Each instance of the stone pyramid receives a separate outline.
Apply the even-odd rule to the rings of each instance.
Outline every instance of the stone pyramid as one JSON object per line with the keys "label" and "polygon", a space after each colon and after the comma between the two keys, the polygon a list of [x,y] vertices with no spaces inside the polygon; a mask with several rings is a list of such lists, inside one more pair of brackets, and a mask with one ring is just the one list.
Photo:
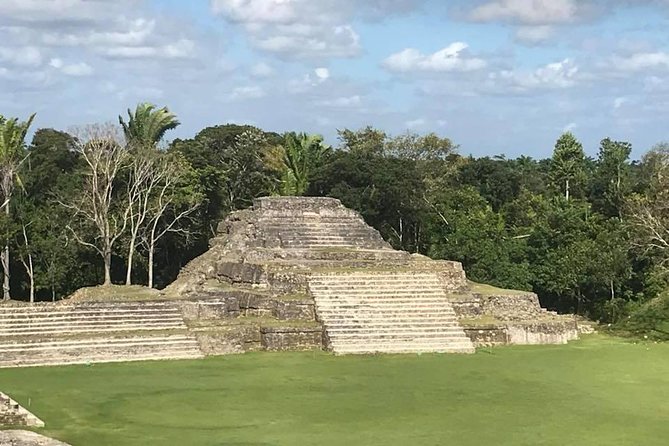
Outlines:
{"label": "stone pyramid", "polygon": [[[212,241],[210,250],[187,265],[165,293],[179,299],[234,298],[233,306],[243,313],[272,317],[279,320],[310,320],[321,329],[324,347],[338,354],[385,353],[473,352],[475,346],[511,343],[563,343],[578,336],[575,321],[543,310],[534,294],[493,288],[469,283],[461,266],[458,262],[432,260],[426,257],[395,250],[354,211],[345,208],[338,199],[301,197],[266,197],[255,200],[251,208],[233,213],[219,225],[218,234]],[[267,328],[262,334],[276,336],[300,332],[299,328],[282,332]],[[263,338],[262,344],[269,348],[267,338]]]}

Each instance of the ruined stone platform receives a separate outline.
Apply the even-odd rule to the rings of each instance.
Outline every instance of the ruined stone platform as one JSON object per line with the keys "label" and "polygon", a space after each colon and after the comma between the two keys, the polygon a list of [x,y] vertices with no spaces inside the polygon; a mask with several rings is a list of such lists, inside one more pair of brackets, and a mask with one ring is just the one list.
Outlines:
{"label": "ruined stone platform", "polygon": [[564,343],[577,337],[578,329],[575,319],[543,310],[533,293],[499,289],[469,282],[459,262],[433,260],[394,249],[356,213],[332,198],[273,197],[256,199],[252,208],[232,213],[220,226],[208,252],[190,262],[166,290],[148,297],[118,301],[68,300],[53,304],[0,304],[0,367],[8,367],[167,359],[186,359],[259,350],[269,351],[324,349],[340,354],[390,353],[473,353],[475,347],[507,344]]}
{"label": "ruined stone platform", "polygon": [[252,208],[234,213],[220,225],[209,251],[187,265],[177,279],[166,291],[169,295],[189,298],[222,295],[260,302],[252,314],[285,321],[286,330],[291,318],[282,313],[282,309],[299,302],[300,310],[292,309],[292,319],[317,324],[322,327],[324,347],[336,353],[373,353],[474,352],[474,347],[512,343],[562,343],[577,337],[574,320],[541,309],[536,294],[494,289],[469,283],[459,262],[438,261],[394,249],[356,213],[332,198],[290,197],[267,197],[256,200]]}

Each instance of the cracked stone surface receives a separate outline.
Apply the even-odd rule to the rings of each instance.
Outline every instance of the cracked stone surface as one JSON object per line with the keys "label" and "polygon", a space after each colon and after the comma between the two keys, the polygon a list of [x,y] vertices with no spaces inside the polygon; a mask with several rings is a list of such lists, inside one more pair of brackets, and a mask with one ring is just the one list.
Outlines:
{"label": "cracked stone surface", "polygon": [[18,430],[6,430],[4,431],[0,430],[0,445],[3,446],[71,446],[66,443],[40,435],[34,432]]}

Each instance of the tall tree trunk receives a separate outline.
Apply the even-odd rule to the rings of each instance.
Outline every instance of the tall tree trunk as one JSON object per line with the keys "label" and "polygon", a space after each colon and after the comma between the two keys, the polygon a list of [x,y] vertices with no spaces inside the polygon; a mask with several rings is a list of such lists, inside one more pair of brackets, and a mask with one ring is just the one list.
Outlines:
{"label": "tall tree trunk", "polygon": [[103,286],[107,286],[111,285],[111,249],[105,249],[105,252],[103,256],[104,266],[104,274],[105,276]]}
{"label": "tall tree trunk", "polygon": [[614,302],[615,296],[614,281],[610,279],[610,296],[611,304],[612,318],[612,322],[616,323],[616,310]]}
{"label": "tall tree trunk", "polygon": [[131,285],[132,283],[131,275],[132,273],[133,257],[135,249],[136,239],[136,232],[133,231],[131,236],[130,245],[128,253],[128,262],[126,276],[126,285]]}
{"label": "tall tree trunk", "polygon": [[[2,265],[4,274],[3,289],[3,300],[6,301],[10,299],[10,257],[9,246],[10,245],[6,244],[2,256]],[[9,217],[10,213],[9,202],[7,202],[5,206],[5,214]]]}
{"label": "tall tree trunk", "polygon": [[565,184],[565,199],[568,201],[570,197],[570,186],[569,179],[566,179]]}
{"label": "tall tree trunk", "polygon": [[158,223],[158,219],[155,219],[152,226],[149,237],[148,262],[148,287],[153,289],[153,274],[154,270],[153,268],[154,256],[156,237],[156,232]]}
{"label": "tall tree trunk", "polygon": [[148,256],[148,286],[149,288],[153,288],[153,270],[154,252],[154,248],[155,248],[153,240],[152,239],[150,246]]}
{"label": "tall tree trunk", "polygon": [[28,258],[29,268],[30,290],[30,302],[33,303],[35,302],[35,291],[34,270],[32,256],[30,253]]}

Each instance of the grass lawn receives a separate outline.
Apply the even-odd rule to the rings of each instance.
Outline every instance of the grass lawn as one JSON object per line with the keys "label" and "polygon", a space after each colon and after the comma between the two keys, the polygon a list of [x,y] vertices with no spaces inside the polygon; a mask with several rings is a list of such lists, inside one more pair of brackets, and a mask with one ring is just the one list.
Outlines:
{"label": "grass lawn", "polygon": [[322,353],[259,353],[199,360],[20,369],[0,369],[0,389],[25,404],[31,399],[31,409],[48,424],[44,432],[77,446],[216,445],[384,445],[514,446],[523,445],[595,445],[666,446],[669,441],[669,344],[633,344],[599,335],[565,346],[512,347],[481,351],[470,356],[446,355],[353,357],[335,357]]}

